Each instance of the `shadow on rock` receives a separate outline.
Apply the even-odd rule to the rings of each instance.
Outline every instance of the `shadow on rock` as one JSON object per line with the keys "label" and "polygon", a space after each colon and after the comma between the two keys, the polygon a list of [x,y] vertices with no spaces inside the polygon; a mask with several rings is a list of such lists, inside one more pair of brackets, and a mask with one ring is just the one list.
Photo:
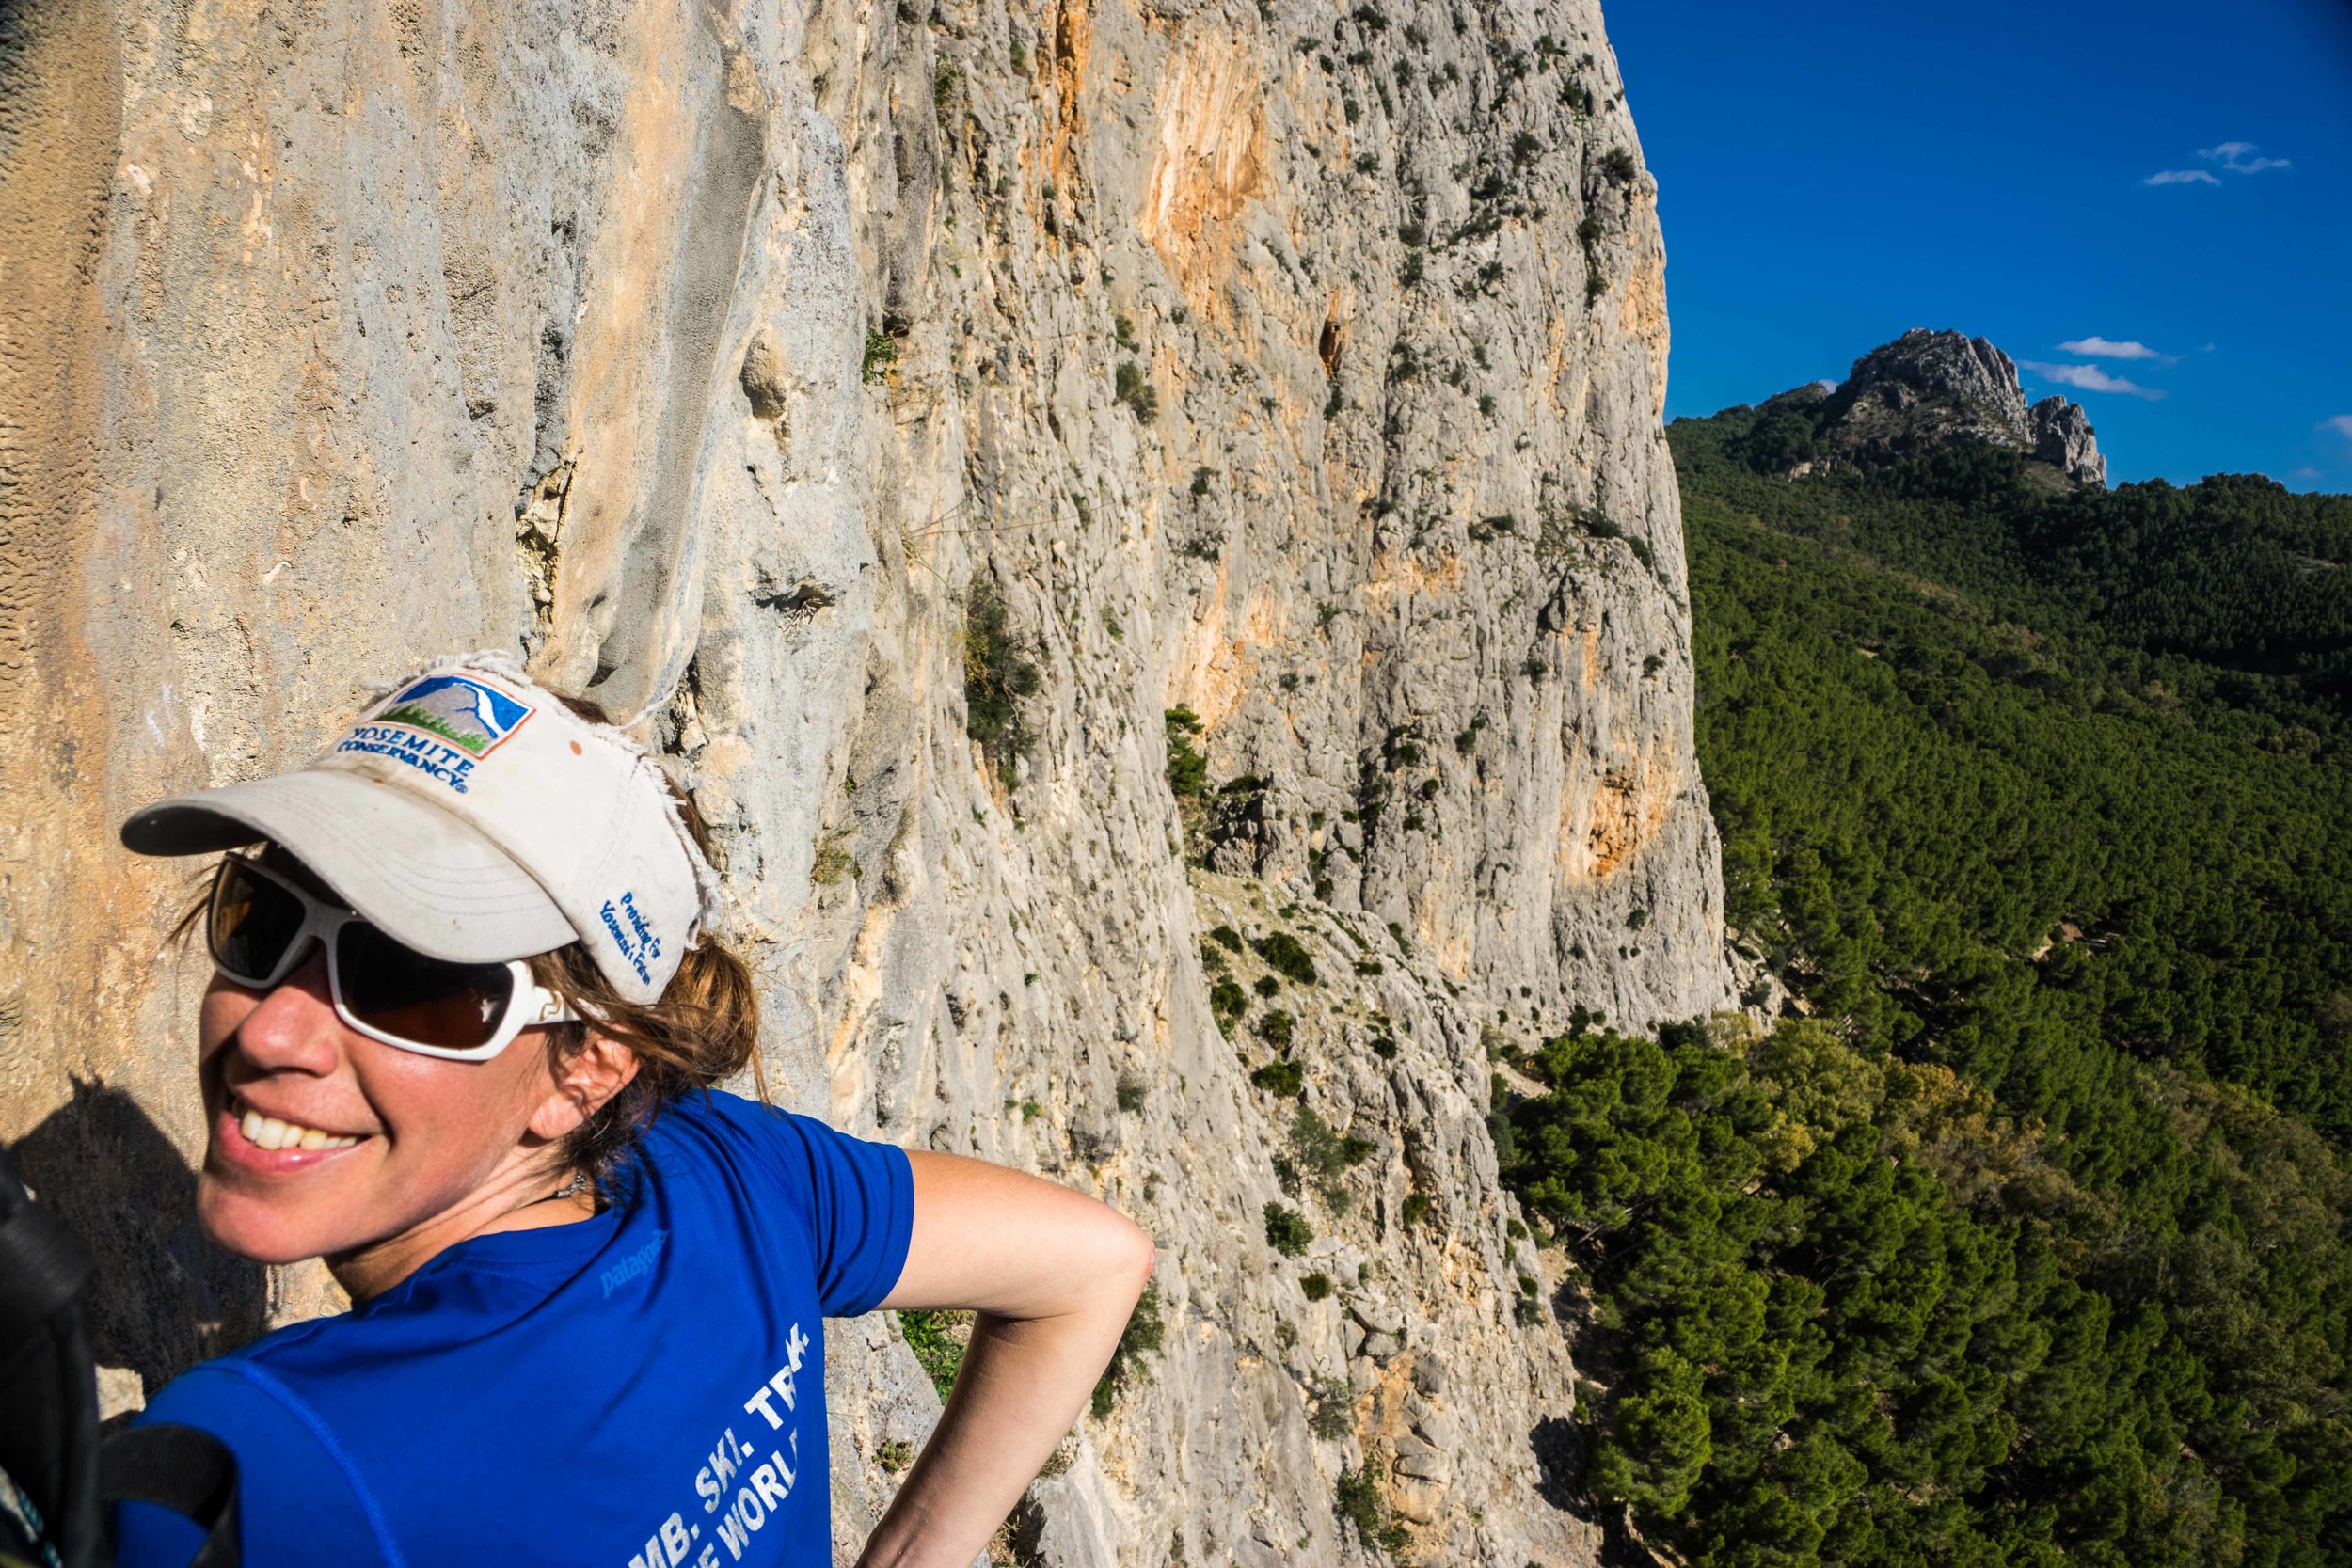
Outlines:
{"label": "shadow on rock", "polygon": [[1548,1417],[1538,1421],[1529,1434],[1538,1471],[1537,1492],[1544,1501],[1562,1511],[1575,1511],[1584,1500],[1581,1483],[1585,1459],[1585,1436],[1571,1419],[1560,1417]]}
{"label": "shadow on rock", "polygon": [[267,1309],[266,1270],[217,1248],[205,1237],[195,1213],[196,1174],[176,1148],[130,1095],[101,1083],[75,1081],[72,1098],[13,1147],[27,1181],[87,1242],[99,1261],[87,1307],[97,1362],[134,1369],[150,1395],[188,1366],[243,1345],[262,1332]]}

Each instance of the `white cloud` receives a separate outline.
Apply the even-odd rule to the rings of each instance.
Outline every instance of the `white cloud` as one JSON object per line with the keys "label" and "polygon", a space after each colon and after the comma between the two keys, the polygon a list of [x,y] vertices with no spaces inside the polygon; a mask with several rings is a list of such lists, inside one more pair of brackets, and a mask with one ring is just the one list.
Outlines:
{"label": "white cloud", "polygon": [[2062,351],[2088,357],[2124,360],[2148,360],[2169,364],[2177,362],[2178,356],[2168,356],[2136,341],[2111,341],[2096,335],[2058,344]]}
{"label": "white cloud", "polygon": [[2331,417],[2321,421],[2320,428],[2333,431],[2348,437],[2352,437],[2352,413]]}
{"label": "white cloud", "polygon": [[2023,360],[2022,366],[2050,382],[2087,390],[2117,393],[2154,401],[2166,395],[2162,390],[2144,388],[2125,378],[2111,376],[2094,365],[2070,365]]}
{"label": "white cloud", "polygon": [[2257,144],[2240,141],[2228,141],[2212,148],[2199,150],[2199,157],[2217,163],[2225,169],[2235,173],[2249,174],[2291,166],[2290,159],[2253,155],[2258,151]]}
{"label": "white cloud", "polygon": [[2324,477],[2321,470],[2312,465],[2303,465],[2292,470],[2288,476],[2292,479],[2304,482],[2315,482]]}
{"label": "white cloud", "polygon": [[[2199,150],[2197,156],[2228,174],[2249,175],[2291,166],[2291,160],[2259,154],[2258,144],[2233,140]],[[2163,169],[2143,179],[2143,185],[2157,186],[2201,183],[2216,186],[2223,182],[2212,170],[2201,168]]]}

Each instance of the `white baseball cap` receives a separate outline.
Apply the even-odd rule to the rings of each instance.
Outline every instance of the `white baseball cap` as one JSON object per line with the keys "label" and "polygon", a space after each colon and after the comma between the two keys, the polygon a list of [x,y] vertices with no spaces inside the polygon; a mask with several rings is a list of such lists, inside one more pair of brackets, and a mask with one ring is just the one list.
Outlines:
{"label": "white baseball cap", "polygon": [[718,878],[693,841],[656,763],[621,730],[579,718],[501,653],[445,656],[398,681],[320,755],[300,769],[164,800],[132,816],[120,830],[125,847],[148,855],[184,855],[222,850],[267,838],[292,852],[379,929],[431,957],[458,961],[503,961],[582,942],[614,991],[634,1004],[657,1001],[688,949],[718,916]]}

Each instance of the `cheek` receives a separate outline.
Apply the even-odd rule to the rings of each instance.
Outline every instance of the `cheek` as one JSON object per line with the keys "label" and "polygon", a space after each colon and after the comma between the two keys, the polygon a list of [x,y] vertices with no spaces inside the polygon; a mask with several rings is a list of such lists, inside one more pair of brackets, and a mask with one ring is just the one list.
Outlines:
{"label": "cheek", "polygon": [[404,1207],[429,1213],[456,1201],[484,1181],[522,1139],[532,1106],[530,1062],[520,1050],[511,1050],[488,1064],[452,1063],[366,1041],[373,1049],[354,1053],[357,1084],[382,1125],[382,1171],[398,1185]]}
{"label": "cheek", "polygon": [[394,1151],[444,1160],[457,1158],[471,1150],[489,1158],[516,1141],[528,1110],[505,1058],[484,1064],[452,1063],[380,1046],[383,1059],[360,1060],[357,1076],[362,1092],[382,1120]]}
{"label": "cheek", "polygon": [[252,994],[227,988],[216,980],[207,990],[201,1002],[199,1023],[199,1062],[208,1062],[229,1044],[242,1020],[254,1009],[257,1000]]}
{"label": "cheek", "polygon": [[[216,1241],[247,1257],[274,1263],[339,1253],[405,1233],[462,1203],[492,1176],[521,1141],[544,1072],[520,1045],[489,1064],[451,1063],[354,1037],[345,1059],[375,1132],[345,1154],[293,1179],[257,1180],[210,1163],[199,1189],[199,1213]],[[208,998],[203,1034],[208,1053],[220,1049],[241,1014],[232,997],[215,1034],[215,1001]]]}

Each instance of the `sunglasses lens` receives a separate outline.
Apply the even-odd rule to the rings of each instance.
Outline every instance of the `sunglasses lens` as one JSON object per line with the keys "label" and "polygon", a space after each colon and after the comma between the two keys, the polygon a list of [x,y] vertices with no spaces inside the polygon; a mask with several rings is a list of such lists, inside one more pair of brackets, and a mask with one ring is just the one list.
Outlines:
{"label": "sunglasses lens", "polygon": [[472,964],[445,961],[414,951],[370,926],[355,923],[341,929],[337,953],[342,1003],[355,1018],[375,1029],[409,1041],[445,1049],[469,1049],[485,1045],[495,1036],[514,998],[514,975],[504,963]]}
{"label": "sunglasses lens", "polygon": [[302,902],[287,889],[251,872],[241,861],[223,860],[208,911],[208,944],[216,966],[230,978],[247,986],[259,986],[274,972],[303,927],[305,911]]}

